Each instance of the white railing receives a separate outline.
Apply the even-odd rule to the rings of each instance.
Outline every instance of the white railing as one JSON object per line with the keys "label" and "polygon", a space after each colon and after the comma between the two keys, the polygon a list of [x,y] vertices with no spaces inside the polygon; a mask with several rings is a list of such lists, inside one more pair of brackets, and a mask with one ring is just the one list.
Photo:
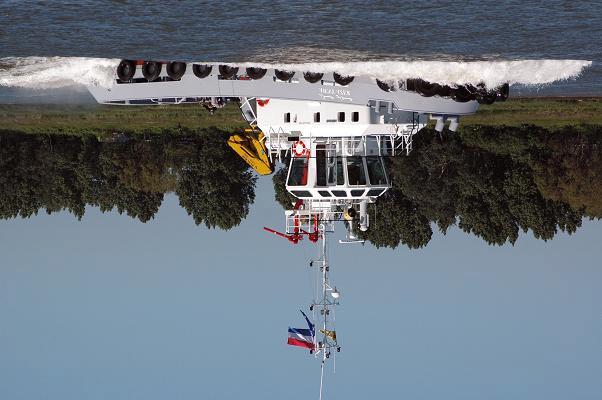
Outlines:
{"label": "white railing", "polygon": [[315,231],[316,221],[319,226],[323,227],[324,232],[334,232],[334,222],[343,220],[343,208],[338,209],[338,201],[321,202],[307,201],[297,210],[288,210],[285,212],[286,220],[286,234],[292,234],[297,231],[300,232],[311,233]]}
{"label": "white railing", "polygon": [[[347,156],[364,154],[366,157],[370,148],[377,147],[379,156],[389,155],[394,156],[404,151],[406,155],[410,153],[412,149],[412,143],[413,137],[424,125],[419,123],[419,117],[417,113],[412,113],[412,121],[405,121],[390,125],[393,129],[383,129],[382,133],[372,132],[368,134],[353,136],[316,136],[313,142],[330,146],[335,147],[337,151]],[[269,151],[270,161],[276,157],[281,161],[281,152],[288,153],[293,143],[289,139],[292,137],[298,137],[312,141],[312,133],[310,129],[309,136],[304,136],[298,131],[285,131],[282,126],[273,127],[271,125],[265,133],[266,139],[266,147]]]}

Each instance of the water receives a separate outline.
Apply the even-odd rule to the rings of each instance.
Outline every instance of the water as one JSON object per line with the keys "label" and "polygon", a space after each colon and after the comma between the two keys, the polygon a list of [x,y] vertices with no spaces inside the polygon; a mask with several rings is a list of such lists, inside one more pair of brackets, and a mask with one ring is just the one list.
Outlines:
{"label": "water", "polygon": [[[536,85],[526,88],[516,85],[515,94],[602,95],[602,53],[599,44],[602,37],[601,4],[595,1],[580,2],[578,6],[561,1],[548,2],[544,5],[534,1],[508,2],[430,2],[401,6],[382,2],[334,1],[327,6],[308,1],[249,4],[245,2],[230,2],[227,11],[193,2],[182,2],[168,6],[163,2],[85,2],[66,5],[62,3],[8,2],[0,4],[0,15],[6,22],[0,24],[0,57],[7,70],[15,66],[15,60],[6,57],[92,57],[101,60],[59,60],[64,67],[52,67],[53,59],[38,60],[38,67],[55,68],[53,73],[17,78],[13,75],[27,75],[27,71],[1,72],[0,84],[7,86],[29,86],[32,80],[41,87],[57,85],[57,73],[63,79],[83,83],[98,79],[97,73],[91,78],[86,72],[121,58],[285,64],[332,63],[325,68],[389,77],[421,76],[426,79],[460,83],[480,81],[495,83],[504,81]],[[443,64],[424,61],[480,61],[481,64]],[[548,60],[583,60],[579,62],[552,62]],[[554,81],[564,81],[553,85],[541,85]],[[537,60],[525,63],[511,63],[525,60]]]}

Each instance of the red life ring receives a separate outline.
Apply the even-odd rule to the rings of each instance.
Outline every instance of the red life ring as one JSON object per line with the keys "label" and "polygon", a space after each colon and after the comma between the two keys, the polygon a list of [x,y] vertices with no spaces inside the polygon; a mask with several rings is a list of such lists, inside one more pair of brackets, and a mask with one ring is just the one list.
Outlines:
{"label": "red life ring", "polygon": [[292,147],[294,153],[297,157],[301,157],[307,154],[307,150],[305,145],[303,141],[299,140],[294,143]]}
{"label": "red life ring", "polygon": [[257,99],[257,103],[260,107],[264,107],[265,106],[269,103],[269,99]]}

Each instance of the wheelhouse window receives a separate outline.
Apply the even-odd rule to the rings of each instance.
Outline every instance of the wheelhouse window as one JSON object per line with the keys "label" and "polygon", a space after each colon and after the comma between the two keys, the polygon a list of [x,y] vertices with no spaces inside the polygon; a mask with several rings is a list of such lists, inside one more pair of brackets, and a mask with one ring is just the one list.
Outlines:
{"label": "wheelhouse window", "polygon": [[370,183],[372,185],[387,185],[386,175],[382,161],[381,157],[377,156],[367,156],[366,159],[367,167]]}
{"label": "wheelhouse window", "polygon": [[299,198],[304,198],[313,197],[311,193],[311,192],[303,190],[296,191],[294,190],[290,192],[295,196]]}
{"label": "wheelhouse window", "polygon": [[343,185],[345,182],[343,164],[342,156],[341,158],[340,156],[336,158],[336,173],[337,179],[335,183],[335,184],[339,185]]}
{"label": "wheelhouse window", "polygon": [[342,158],[343,157],[330,155],[327,158],[327,186],[344,185],[344,178]]}
{"label": "wheelhouse window", "polygon": [[347,158],[347,171],[348,175],[349,185],[366,185],[366,177],[362,157],[360,156],[352,156]]}
{"label": "wheelhouse window", "polygon": [[307,185],[308,165],[308,159],[305,157],[297,157],[292,159],[287,185],[290,186],[303,186]]}
{"label": "wheelhouse window", "polygon": [[324,144],[320,144],[316,146],[316,186],[322,187],[327,185],[327,155],[326,149]]}
{"label": "wheelhouse window", "polygon": [[386,189],[370,189],[367,194],[367,196],[376,197],[382,194],[385,190]]}

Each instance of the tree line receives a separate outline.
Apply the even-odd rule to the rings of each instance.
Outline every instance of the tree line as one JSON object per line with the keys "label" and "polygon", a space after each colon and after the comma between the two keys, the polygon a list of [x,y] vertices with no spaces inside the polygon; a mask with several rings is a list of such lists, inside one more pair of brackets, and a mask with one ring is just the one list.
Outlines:
{"label": "tree line", "polygon": [[166,192],[176,192],[181,205],[196,222],[211,228],[229,229],[239,224],[246,216],[255,197],[255,176],[246,165],[225,143],[230,133],[216,129],[180,130],[174,135],[167,133],[144,138],[116,135],[108,140],[90,136],[82,137],[63,135],[30,135],[5,131],[0,134],[0,218],[30,217],[41,212],[52,213],[65,210],[80,219],[84,216],[86,206],[96,206],[103,212],[114,210],[145,222],[153,218],[160,206]]}
{"label": "tree line", "polygon": [[[394,248],[402,244],[410,248],[421,248],[428,244],[435,228],[444,233],[453,225],[492,244],[514,243],[522,232],[531,231],[536,238],[546,240],[553,238],[560,231],[574,233],[584,218],[602,218],[602,126],[568,127],[553,131],[535,126],[510,127],[500,126],[472,126],[455,134],[449,133],[441,135],[431,129],[425,129],[414,137],[413,150],[410,155],[387,158],[388,167],[393,187],[370,206],[371,226],[362,236],[376,246]],[[284,188],[286,168],[279,171],[273,178],[277,202],[290,209],[290,200]]]}
{"label": "tree line", "polygon": [[[393,187],[370,206],[371,226],[362,236],[378,247],[422,247],[429,243],[435,228],[444,233],[453,225],[492,244],[514,243],[522,232],[531,231],[536,238],[549,240],[560,231],[572,233],[580,226],[583,218],[602,218],[602,126],[569,127],[552,131],[537,127],[473,126],[454,134],[439,135],[427,128],[414,137],[414,149],[410,155],[387,158],[387,162]],[[109,139],[63,135],[30,135],[6,131],[0,132],[0,218],[30,217],[41,212],[53,213],[66,210],[78,218],[83,218],[87,206],[97,207],[103,212],[114,210],[145,222],[153,218],[162,203],[165,193],[173,191],[194,222],[211,228],[230,229],[238,225],[247,215],[255,197],[256,174],[225,144],[230,133],[219,129],[181,130],[144,137],[116,135]],[[287,209],[295,199],[285,190],[286,168],[278,170],[273,177],[276,200]]]}

